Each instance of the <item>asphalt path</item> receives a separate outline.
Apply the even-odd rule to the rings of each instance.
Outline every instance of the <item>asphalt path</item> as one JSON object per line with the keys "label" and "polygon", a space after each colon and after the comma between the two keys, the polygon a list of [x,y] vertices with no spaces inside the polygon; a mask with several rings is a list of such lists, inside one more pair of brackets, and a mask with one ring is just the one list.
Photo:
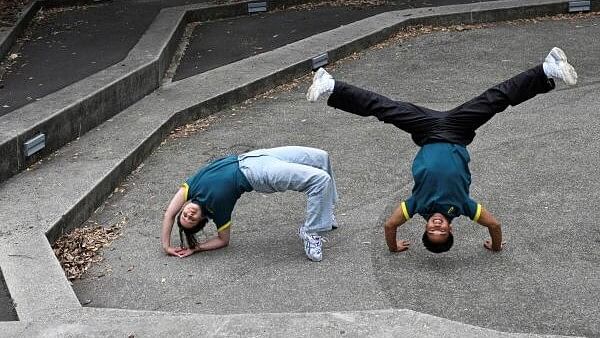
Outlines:
{"label": "asphalt path", "polygon": [[379,6],[360,9],[353,7],[331,7],[327,6],[308,10],[287,10],[249,16],[221,20],[204,23],[196,26],[173,79],[175,81],[185,78],[258,54],[263,53],[316,34],[371,16],[394,9],[396,6]]}
{"label": "asphalt path", "polygon": [[[312,105],[304,99],[308,79],[218,113],[206,121],[209,126],[186,137],[166,140],[88,222],[108,225],[125,221],[123,236],[104,251],[104,261],[92,267],[82,280],[75,281],[73,288],[85,306],[204,313],[305,312],[405,308],[500,331],[591,336],[600,336],[599,311],[600,293],[600,232],[590,211],[598,208],[598,171],[600,139],[596,131],[598,125],[600,49],[594,38],[600,34],[600,17],[567,20],[547,20],[499,24],[483,29],[436,32],[405,41],[394,41],[346,59],[329,68],[334,77],[395,98],[438,109],[450,109],[514,74],[540,63],[553,46],[563,47],[580,74],[580,84],[572,89],[560,84],[555,91],[535,98],[497,116],[481,128],[471,146],[472,196],[501,220],[507,245],[501,253],[488,252],[482,246],[488,232],[463,217],[455,221],[455,246],[450,252],[438,255],[427,252],[420,243],[423,221],[416,217],[399,230],[399,237],[412,241],[411,250],[398,254],[388,253],[383,237],[382,223],[396,205],[411,193],[411,160],[418,149],[404,132],[371,118],[363,118],[327,107],[324,100]],[[182,259],[165,256],[160,249],[159,236],[162,213],[181,182],[209,159],[225,154],[281,145],[304,145],[326,149],[331,155],[340,197],[336,212],[341,228],[327,234],[323,262],[308,262],[295,232],[303,220],[305,197],[298,193],[261,194],[254,192],[242,195],[234,211],[231,244],[227,248]]]}

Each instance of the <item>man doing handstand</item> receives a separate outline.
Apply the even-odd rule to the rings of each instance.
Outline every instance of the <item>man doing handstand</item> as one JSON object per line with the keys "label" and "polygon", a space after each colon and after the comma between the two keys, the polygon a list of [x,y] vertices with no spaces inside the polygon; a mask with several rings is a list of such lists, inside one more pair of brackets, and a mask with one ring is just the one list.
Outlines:
{"label": "man doing handstand", "polygon": [[399,252],[407,250],[410,242],[396,239],[397,228],[417,213],[426,220],[425,229],[422,239],[426,248],[436,254],[450,249],[453,243],[452,227],[451,223],[454,218],[463,215],[488,228],[491,239],[484,242],[484,248],[499,252],[502,248],[502,233],[500,224],[492,214],[469,196],[471,177],[468,165],[470,158],[466,146],[472,142],[476,129],[485,123],[497,113],[504,111],[509,106],[515,106],[539,94],[548,92],[556,87],[553,79],[560,79],[568,85],[576,85],[577,75],[573,67],[568,63],[565,53],[555,46],[549,53],[543,63],[497,85],[465,103],[448,111],[437,111],[405,102],[395,101],[381,95],[335,80],[322,67],[317,71],[306,98],[313,103],[323,94],[330,94],[327,105],[361,116],[374,116],[386,123],[390,123],[411,134],[412,139],[420,148],[413,162],[412,169],[414,184],[411,196],[400,204],[385,223],[385,238],[390,251]]}

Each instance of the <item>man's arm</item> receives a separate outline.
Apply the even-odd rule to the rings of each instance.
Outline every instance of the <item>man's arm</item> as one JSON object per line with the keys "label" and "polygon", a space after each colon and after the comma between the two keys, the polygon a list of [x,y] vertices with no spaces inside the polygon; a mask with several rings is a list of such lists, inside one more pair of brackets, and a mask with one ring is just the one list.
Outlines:
{"label": "man's arm", "polygon": [[492,241],[488,240],[484,242],[484,248],[494,251],[501,251],[503,243],[502,240],[502,232],[500,224],[491,213],[486,210],[482,208],[482,210],[479,219],[476,221],[481,225],[487,227]]}
{"label": "man's arm", "polygon": [[171,241],[170,241],[173,223],[177,214],[185,202],[185,188],[180,188],[170,202],[168,207],[164,214],[162,223],[161,236],[161,242],[162,248],[167,254],[175,256],[180,256],[179,252],[181,248],[178,249],[171,247]]}
{"label": "man's arm", "polygon": [[396,237],[397,233],[397,229],[400,225],[404,224],[407,220],[404,214],[402,204],[400,204],[395,210],[385,223],[384,228],[386,242],[390,251],[393,252],[400,252],[408,250],[409,242],[404,240],[397,240]]}

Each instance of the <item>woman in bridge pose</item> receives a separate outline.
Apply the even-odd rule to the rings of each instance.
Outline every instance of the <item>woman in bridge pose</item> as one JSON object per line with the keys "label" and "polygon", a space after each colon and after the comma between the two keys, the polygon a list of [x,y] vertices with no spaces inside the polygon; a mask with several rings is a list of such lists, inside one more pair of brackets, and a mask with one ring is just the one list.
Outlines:
{"label": "woman in bridge pose", "polygon": [[[163,249],[167,254],[179,257],[185,257],[197,252],[218,249],[228,245],[230,237],[232,212],[237,201],[244,192],[256,191],[263,193],[282,192],[288,190],[303,192],[307,195],[306,217],[304,223],[298,228],[298,234],[304,245],[305,254],[311,261],[320,261],[322,257],[322,239],[319,233],[337,228],[334,213],[334,205],[337,200],[337,192],[328,153],[320,149],[296,146],[254,150],[238,156],[232,155],[215,160],[201,168],[192,176],[185,181],[172,199],[163,217],[161,239]],[[210,218],[217,228],[217,236],[200,243],[196,239],[195,234],[204,228]],[[178,226],[181,243],[180,247],[171,247],[171,234],[174,223]]]}

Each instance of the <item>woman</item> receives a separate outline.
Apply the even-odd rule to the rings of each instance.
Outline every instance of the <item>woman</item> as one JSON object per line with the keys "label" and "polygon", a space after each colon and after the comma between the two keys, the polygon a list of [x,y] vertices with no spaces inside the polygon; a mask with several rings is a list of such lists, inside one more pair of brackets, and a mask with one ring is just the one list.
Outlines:
{"label": "woman", "polygon": [[[337,196],[334,178],[327,152],[314,148],[294,146],[266,149],[258,149],[238,156],[232,155],[218,159],[201,168],[182,185],[171,201],[164,215],[162,227],[161,240],[163,249],[167,254],[179,257],[186,257],[196,252],[217,249],[227,246],[229,242],[231,225],[231,215],[236,202],[244,192],[256,191],[263,193],[282,192],[288,190],[303,192],[307,195],[306,217],[304,224],[300,226],[298,233],[303,242],[306,255],[311,261],[322,261],[322,241],[319,232],[332,230],[337,227],[333,211]],[[196,242],[195,234],[207,224],[209,219],[213,221],[217,229],[217,235],[201,243]],[[181,247],[172,247],[170,241],[171,234],[174,222],[179,227]],[[187,244],[184,248],[184,237]]]}

